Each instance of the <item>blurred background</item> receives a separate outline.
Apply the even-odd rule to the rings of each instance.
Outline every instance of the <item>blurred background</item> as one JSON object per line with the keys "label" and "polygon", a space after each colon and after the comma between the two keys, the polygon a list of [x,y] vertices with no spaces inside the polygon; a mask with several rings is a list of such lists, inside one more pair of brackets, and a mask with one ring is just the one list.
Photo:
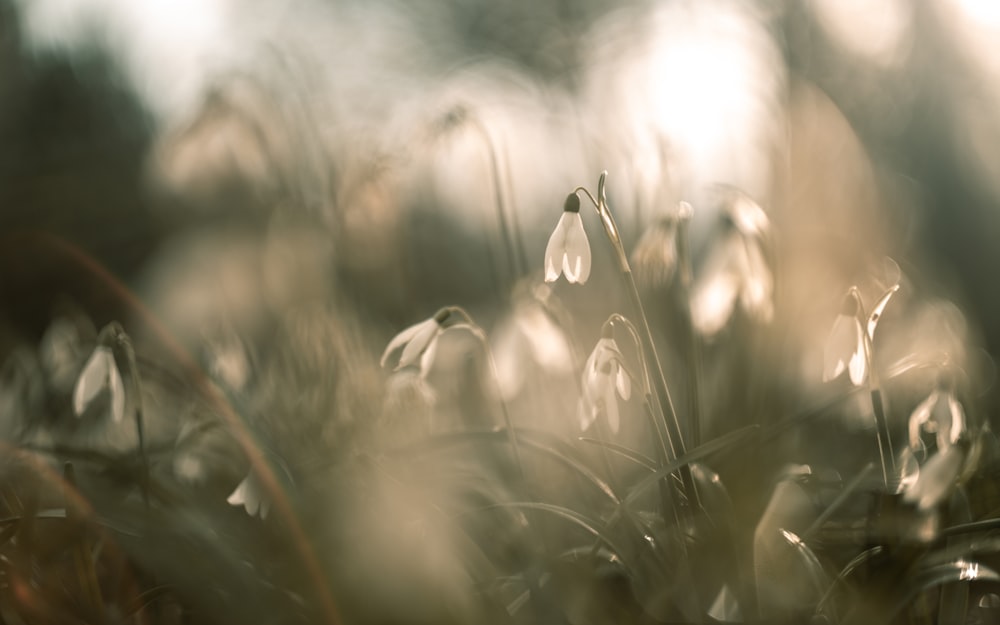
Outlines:
{"label": "blurred background", "polygon": [[[938,349],[951,353],[974,378],[968,410],[979,423],[996,420],[995,360],[1000,350],[1000,180],[1000,10],[987,0],[716,0],[495,2],[468,0],[416,3],[395,0],[0,0],[0,355],[43,341],[56,319],[86,317],[95,329],[120,319],[148,359],[174,357],[163,336],[235,390],[257,384],[273,411],[257,411],[280,456],[313,444],[324,455],[387,440],[381,427],[363,425],[378,391],[374,362],[389,338],[448,304],[462,305],[487,329],[499,328],[526,280],[540,282],[544,248],[568,193],[608,170],[608,195],[629,250],[682,200],[693,207],[689,230],[695,286],[709,271],[725,205],[717,190],[738,188],[763,208],[773,237],[767,250],[774,300],[759,333],[738,325],[706,332],[703,372],[690,371],[682,348],[663,350],[681,405],[692,403],[691,377],[701,375],[705,440],[749,423],[778,423],[820,387],[823,346],[847,288],[857,284],[869,306],[886,286],[901,278],[901,294],[888,309],[885,358]],[[552,289],[576,315],[574,339],[588,351],[623,294],[615,289],[613,255],[599,236],[599,222],[585,204],[584,216],[594,254],[593,291],[558,283]],[[334,430],[313,428],[329,396],[283,397],[328,384],[338,387]],[[676,332],[677,310],[662,299],[648,306],[659,338]],[[474,405],[483,398],[462,396],[463,377],[438,372],[438,398]],[[226,493],[245,468],[245,458],[230,450],[221,454]],[[781,461],[810,462],[826,453],[799,441],[782,449]],[[755,475],[754,504],[747,504],[750,533],[767,500]],[[442,345],[440,358],[462,371],[461,346]],[[919,392],[909,388],[896,413],[901,428]],[[537,397],[525,420],[537,425],[551,411]],[[653,303],[665,290],[638,275]],[[305,426],[285,419],[285,410],[309,413]],[[885,276],[885,256],[895,259],[901,276]],[[160,430],[165,439],[183,435],[177,422]],[[235,342],[244,352],[233,362],[223,357]]]}

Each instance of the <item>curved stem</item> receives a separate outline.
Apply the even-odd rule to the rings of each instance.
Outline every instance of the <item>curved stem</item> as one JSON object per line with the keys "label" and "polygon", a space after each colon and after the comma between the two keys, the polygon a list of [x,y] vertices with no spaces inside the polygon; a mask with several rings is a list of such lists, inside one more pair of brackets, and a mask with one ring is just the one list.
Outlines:
{"label": "curved stem", "polygon": [[[607,236],[616,254],[617,261],[632,304],[641,323],[642,339],[645,356],[656,375],[652,378],[673,460],[685,453],[685,446],[679,422],[660,361],[656,351],[654,340],[620,235],[619,230],[606,200],[605,185],[608,171],[603,171],[600,176],[598,186],[598,200],[584,188],[577,189],[583,191],[595,206]],[[694,502],[696,495],[695,485],[689,467],[685,465],[680,469],[684,488]]]}

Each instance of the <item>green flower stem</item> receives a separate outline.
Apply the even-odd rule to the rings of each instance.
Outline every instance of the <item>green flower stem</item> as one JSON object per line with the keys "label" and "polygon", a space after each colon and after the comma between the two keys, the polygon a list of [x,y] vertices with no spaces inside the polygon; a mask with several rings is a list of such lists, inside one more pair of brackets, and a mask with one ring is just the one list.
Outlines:
{"label": "green flower stem", "polygon": [[[671,457],[675,459],[685,453],[685,446],[678,419],[661,364],[655,348],[653,337],[616,223],[606,201],[605,188],[607,172],[603,171],[599,179],[597,200],[586,188],[578,187],[575,192],[584,192],[596,208],[608,239],[611,243],[632,304],[640,321],[643,355],[656,375],[651,376],[660,408],[660,412],[671,453]],[[693,504],[697,501],[697,493],[689,465],[683,465],[680,470],[684,490]]]}
{"label": "green flower stem", "polygon": [[702,373],[702,362],[700,346],[693,322],[689,303],[693,279],[693,274],[687,237],[686,219],[681,218],[678,227],[678,252],[679,274],[683,295],[683,303],[681,307],[688,338],[687,352],[688,366],[688,390],[690,398],[690,422],[688,431],[692,441],[692,446],[696,447],[700,444],[701,434],[701,396],[700,381]]}

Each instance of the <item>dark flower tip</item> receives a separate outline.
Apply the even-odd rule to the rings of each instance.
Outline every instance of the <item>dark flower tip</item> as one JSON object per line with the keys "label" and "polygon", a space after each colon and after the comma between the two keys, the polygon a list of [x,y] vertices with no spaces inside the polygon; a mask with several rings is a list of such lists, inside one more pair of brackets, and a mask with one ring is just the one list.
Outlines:
{"label": "dark flower tip", "polygon": [[452,311],[450,307],[446,307],[439,310],[434,316],[434,320],[440,325],[447,321],[451,315]]}
{"label": "dark flower tip", "polygon": [[575,193],[570,193],[567,197],[564,204],[564,211],[566,212],[579,213],[581,204],[578,195]]}

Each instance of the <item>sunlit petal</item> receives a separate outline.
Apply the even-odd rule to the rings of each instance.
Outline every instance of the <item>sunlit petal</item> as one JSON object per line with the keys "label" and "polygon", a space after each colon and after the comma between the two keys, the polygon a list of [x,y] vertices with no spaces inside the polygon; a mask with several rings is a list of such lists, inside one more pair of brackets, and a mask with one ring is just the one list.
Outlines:
{"label": "sunlit petal", "polygon": [[589,277],[591,269],[591,252],[588,239],[579,213],[564,212],[563,216],[568,222],[565,241],[564,271],[569,282],[582,284],[586,282]]}
{"label": "sunlit petal", "polygon": [[940,504],[955,485],[964,461],[965,453],[961,446],[953,445],[946,449],[940,450],[930,458],[921,470],[920,474],[913,486],[907,489],[904,494],[904,501],[916,504],[919,510],[928,510]]}
{"label": "sunlit petal", "polygon": [[399,368],[415,365],[434,342],[434,340],[441,329],[440,324],[434,319],[429,319],[420,323],[417,331],[412,338],[403,348],[398,367]]}
{"label": "sunlit petal", "polygon": [[938,400],[938,393],[935,391],[917,406],[911,414],[908,424],[910,446],[915,452],[921,445],[921,432],[923,424],[927,422],[930,417],[932,409],[936,404]]}
{"label": "sunlit petal", "polygon": [[628,400],[631,395],[631,379],[625,370],[620,366],[617,367],[616,382],[616,386],[619,396],[624,400]]}
{"label": "sunlit petal", "polygon": [[620,427],[620,416],[618,403],[614,395],[615,388],[608,386],[603,401],[604,406],[609,427],[612,433],[618,434]]}
{"label": "sunlit petal", "polygon": [[865,338],[862,334],[860,323],[854,318],[856,341],[855,349],[851,355],[850,361],[848,366],[850,379],[855,386],[860,386],[864,382],[867,370],[867,363],[864,342]]}
{"label": "sunlit petal", "polygon": [[692,322],[695,328],[700,334],[710,337],[718,333],[728,322],[732,314],[739,291],[739,284],[734,275],[727,271],[719,271],[712,275],[704,278],[697,283],[692,295],[691,306]]}
{"label": "sunlit petal", "polygon": [[951,425],[948,439],[952,444],[956,443],[965,430],[966,426],[966,421],[964,411],[961,405],[954,396],[949,395],[948,400],[949,412],[951,417],[950,424]]}
{"label": "sunlit petal", "polygon": [[545,282],[552,282],[557,280],[563,268],[563,261],[565,253],[567,241],[567,230],[569,222],[567,218],[568,213],[564,211],[559,220],[548,241],[545,252]]}
{"label": "sunlit petal", "polygon": [[420,331],[426,321],[406,328],[395,336],[390,342],[386,348],[380,360],[380,366],[385,367],[388,360],[392,353],[410,342]]}
{"label": "sunlit petal", "polygon": [[897,284],[888,289],[876,303],[873,307],[871,312],[868,317],[866,330],[870,338],[874,338],[874,333],[881,318],[885,308],[892,297],[899,290],[899,285]]}
{"label": "sunlit petal", "polygon": [[78,379],[74,390],[73,399],[74,412],[78,418],[83,415],[89,405],[100,392],[108,392],[111,411],[111,416],[117,421],[121,420],[124,414],[124,386],[111,349],[105,346],[98,346],[86,363]]}

